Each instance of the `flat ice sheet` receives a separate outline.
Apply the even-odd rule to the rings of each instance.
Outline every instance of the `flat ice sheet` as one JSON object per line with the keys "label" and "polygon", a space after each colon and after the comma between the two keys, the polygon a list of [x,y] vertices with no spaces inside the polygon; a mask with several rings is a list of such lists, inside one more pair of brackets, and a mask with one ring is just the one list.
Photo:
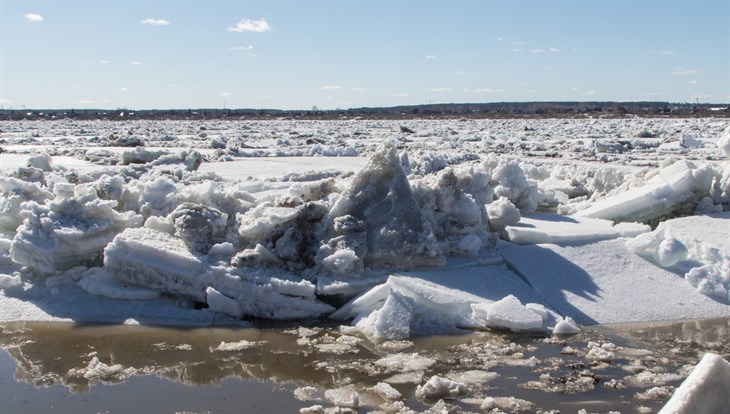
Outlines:
{"label": "flat ice sheet", "polygon": [[250,177],[256,179],[262,179],[274,177],[280,177],[290,174],[300,174],[308,172],[320,172],[331,171],[354,172],[363,167],[368,161],[368,157],[252,157],[248,158],[239,158],[229,162],[213,162],[200,164],[199,172],[214,172],[225,179],[234,181],[247,179]]}
{"label": "flat ice sheet", "polygon": [[506,262],[531,285],[547,304],[565,316],[569,316],[584,325],[630,322],[710,318],[730,316],[730,307],[699,293],[687,282],[675,274],[660,268],[637,256],[626,247],[625,240],[619,239],[577,246],[537,245],[511,247],[501,250]]}
{"label": "flat ice sheet", "polygon": [[505,227],[506,232],[510,241],[517,244],[530,244],[549,243],[560,244],[596,241],[636,235],[650,230],[649,226],[642,225],[637,223],[620,223],[616,225],[610,220],[549,214],[532,213],[523,216],[517,224]]}

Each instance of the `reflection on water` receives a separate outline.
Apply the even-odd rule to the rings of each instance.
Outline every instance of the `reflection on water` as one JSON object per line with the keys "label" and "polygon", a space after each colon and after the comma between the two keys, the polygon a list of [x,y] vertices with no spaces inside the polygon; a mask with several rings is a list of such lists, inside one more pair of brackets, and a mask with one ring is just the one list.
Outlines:
{"label": "reflection on water", "polygon": [[[125,398],[147,401],[149,412],[169,412],[172,406],[150,397],[172,386],[171,395],[185,395],[206,387],[206,398],[221,395],[213,412],[241,412],[241,400],[225,397],[231,393],[253,393],[264,412],[288,399],[285,412],[318,404],[327,407],[359,406],[362,413],[375,408],[387,412],[423,411],[439,403],[455,411],[479,411],[490,404],[505,411],[559,410],[572,413],[584,407],[589,411],[656,412],[706,350],[730,356],[730,319],[655,326],[647,325],[600,327],[569,338],[554,338],[483,331],[461,336],[419,338],[415,341],[372,343],[347,326],[298,328],[236,329],[215,328],[179,329],[136,326],[80,326],[58,323],[9,323],[0,325],[0,345],[16,362],[14,380],[3,382],[0,402],[25,391],[29,400],[55,389],[53,398],[64,401],[56,387],[97,401],[114,413],[113,391],[124,387]],[[434,375],[460,382],[466,386],[457,390],[416,396],[416,390]],[[387,396],[373,387],[381,381],[390,384],[401,396]],[[55,412],[74,412],[63,408]],[[247,397],[245,404],[255,403]]]}

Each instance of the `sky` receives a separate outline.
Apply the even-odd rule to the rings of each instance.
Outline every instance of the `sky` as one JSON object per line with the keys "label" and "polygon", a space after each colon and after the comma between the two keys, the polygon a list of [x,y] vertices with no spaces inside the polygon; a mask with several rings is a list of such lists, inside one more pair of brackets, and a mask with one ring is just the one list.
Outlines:
{"label": "sky", "polygon": [[655,0],[473,1],[308,1],[113,1],[22,1],[0,0],[0,106],[7,108],[66,109],[70,108],[143,109],[231,108],[324,109],[442,103],[465,103],[518,101],[648,101],[730,103],[730,0],[659,1]]}

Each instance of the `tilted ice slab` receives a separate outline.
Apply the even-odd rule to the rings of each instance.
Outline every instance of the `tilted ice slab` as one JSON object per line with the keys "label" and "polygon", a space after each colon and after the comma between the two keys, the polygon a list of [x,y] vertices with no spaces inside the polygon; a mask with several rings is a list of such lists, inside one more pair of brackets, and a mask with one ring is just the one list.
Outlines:
{"label": "tilted ice slab", "polygon": [[266,275],[247,274],[242,270],[209,265],[204,256],[190,251],[181,239],[162,232],[144,228],[127,229],[114,238],[104,252],[104,268],[111,276],[126,282],[165,293],[185,296],[202,303],[207,303],[212,309],[237,317],[244,315],[273,319],[293,319],[314,318],[334,311],[332,307],[315,299],[315,286],[310,282]]}
{"label": "tilted ice slab", "polygon": [[539,244],[543,243],[562,244],[591,242],[622,237],[630,237],[650,231],[650,226],[636,223],[619,223],[615,225],[609,220],[549,214],[532,213],[528,215],[524,215],[517,224],[507,226],[505,230],[507,237],[511,242],[522,245],[527,244]]}
{"label": "tilted ice slab", "polygon": [[677,389],[665,406],[660,410],[658,414],[711,414],[727,412],[728,408],[728,395],[730,395],[730,364],[717,354],[707,353],[681,385]]}
{"label": "tilted ice slab", "polygon": [[682,160],[660,170],[658,174],[647,180],[644,185],[597,201],[587,208],[577,212],[574,216],[581,217],[599,218],[617,221],[633,221],[642,222],[668,214],[674,209],[676,205],[692,197],[692,191],[695,184],[691,166],[686,160]]}
{"label": "tilted ice slab", "polygon": [[502,264],[414,271],[390,276],[386,282],[375,287],[349,302],[329,317],[342,320],[354,318],[353,324],[371,338],[401,339],[416,335],[443,333],[457,331],[461,328],[476,329],[488,327],[517,330],[545,330],[557,321],[558,315],[544,307],[541,300],[526,283]]}
{"label": "tilted ice slab", "polygon": [[685,279],[700,292],[722,301],[729,302],[730,280],[730,212],[679,218],[662,222],[653,232],[641,235],[627,242],[628,247],[636,253],[658,265],[684,275]]}
{"label": "tilted ice slab", "polygon": [[625,240],[618,239],[577,246],[537,245],[511,247],[501,250],[506,262],[536,290],[548,306],[584,325],[610,323],[712,318],[730,316],[730,306],[720,303],[700,294],[680,277],[675,274],[660,268],[637,256],[627,248]]}

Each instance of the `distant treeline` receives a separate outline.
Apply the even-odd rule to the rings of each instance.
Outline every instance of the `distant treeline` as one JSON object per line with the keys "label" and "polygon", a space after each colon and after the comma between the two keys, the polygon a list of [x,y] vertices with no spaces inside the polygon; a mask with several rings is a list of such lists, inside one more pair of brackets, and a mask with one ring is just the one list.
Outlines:
{"label": "distant treeline", "polygon": [[342,119],[365,118],[369,119],[464,118],[563,118],[593,116],[618,117],[630,115],[640,116],[695,117],[730,117],[730,104],[701,104],[658,102],[496,102],[498,103],[433,104],[386,107],[368,107],[344,109],[322,110],[315,107],[309,110],[245,109],[208,108],[204,109],[142,110],[119,108],[113,110],[87,109],[46,110],[38,109],[0,109],[0,119],[5,120],[38,119],[54,119],[65,118],[85,120],[101,119],[112,120],[143,119],[169,119],[173,120],[204,119]]}

